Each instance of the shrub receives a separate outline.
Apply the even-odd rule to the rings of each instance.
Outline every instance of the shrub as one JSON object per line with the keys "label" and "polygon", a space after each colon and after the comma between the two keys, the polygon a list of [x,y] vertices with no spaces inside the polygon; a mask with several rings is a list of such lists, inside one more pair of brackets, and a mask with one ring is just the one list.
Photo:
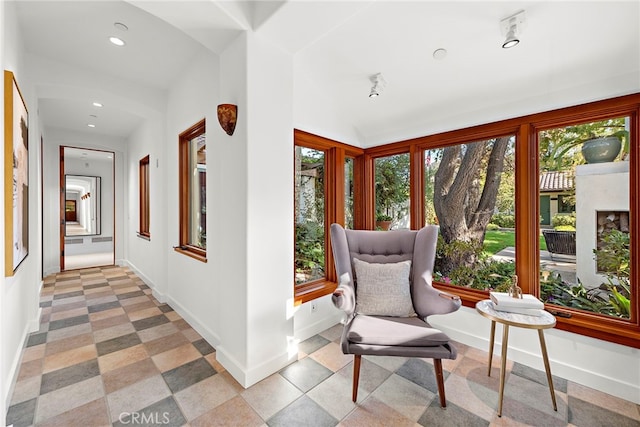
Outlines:
{"label": "shrub", "polygon": [[305,222],[307,223],[296,224],[295,231],[296,235],[295,250],[295,262],[296,272],[319,275],[323,274],[324,262],[324,229],[323,224],[312,222]]}
{"label": "shrub", "polygon": [[568,225],[564,225],[560,226],[554,227],[554,230],[559,231],[576,231],[576,228],[572,226]]}
{"label": "shrub", "polygon": [[515,215],[503,214],[498,213],[492,216],[491,223],[495,224],[500,227],[505,228],[515,228]]}
{"label": "shrub", "polygon": [[574,212],[570,214],[557,214],[552,217],[552,225],[555,229],[560,226],[571,226],[575,231],[576,221],[576,216]]}
{"label": "shrub", "polygon": [[499,229],[500,228],[499,225],[493,223],[489,223],[486,228],[487,231],[494,231]]}
{"label": "shrub", "polygon": [[482,246],[472,242],[455,241],[448,244],[440,237],[438,241],[436,256],[435,280],[458,286],[481,290],[507,291],[515,271],[515,263],[511,261],[500,261],[482,255]]}

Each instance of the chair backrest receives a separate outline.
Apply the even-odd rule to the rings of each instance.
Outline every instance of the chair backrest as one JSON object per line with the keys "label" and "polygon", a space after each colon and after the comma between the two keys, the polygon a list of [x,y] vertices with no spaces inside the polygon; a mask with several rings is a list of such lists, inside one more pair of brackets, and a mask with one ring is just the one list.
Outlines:
{"label": "chair backrest", "polygon": [[[391,263],[395,263],[408,260],[413,260],[413,256],[416,232],[412,230],[384,231],[345,230],[349,251],[349,257],[351,262],[354,281],[357,283],[357,278],[353,269],[353,259],[355,258],[370,263],[377,263],[382,264]],[[410,283],[412,280],[412,274],[410,274]]]}
{"label": "chair backrest", "polygon": [[377,231],[361,230],[346,230],[338,224],[331,224],[331,239],[337,276],[340,282],[348,280],[352,286],[357,287],[357,277],[355,277],[352,260],[356,258],[369,263],[394,263],[408,260],[412,261],[410,276],[411,291],[415,310],[420,315],[429,311],[430,307],[421,307],[422,303],[418,303],[420,294],[424,292],[426,286],[431,287],[437,237],[439,227],[435,225],[428,225],[420,230]]}

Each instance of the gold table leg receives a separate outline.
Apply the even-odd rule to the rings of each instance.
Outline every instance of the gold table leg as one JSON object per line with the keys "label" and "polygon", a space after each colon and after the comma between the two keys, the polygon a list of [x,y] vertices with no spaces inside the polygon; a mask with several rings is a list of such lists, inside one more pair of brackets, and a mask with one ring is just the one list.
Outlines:
{"label": "gold table leg", "polygon": [[502,339],[501,360],[500,380],[499,393],[499,399],[498,416],[501,417],[503,404],[504,386],[505,384],[506,368],[507,351],[508,343],[509,324],[503,324],[503,335]]}
{"label": "gold table leg", "polygon": [[544,330],[540,329],[538,331],[541,349],[544,363],[545,369],[550,391],[554,410],[557,411],[557,407],[556,400],[553,383],[547,352],[543,331]]}
{"label": "gold table leg", "polygon": [[496,323],[495,321],[491,321],[490,339],[490,343],[488,361],[488,374],[486,375],[490,376],[491,374],[492,360],[494,345],[495,331]]}

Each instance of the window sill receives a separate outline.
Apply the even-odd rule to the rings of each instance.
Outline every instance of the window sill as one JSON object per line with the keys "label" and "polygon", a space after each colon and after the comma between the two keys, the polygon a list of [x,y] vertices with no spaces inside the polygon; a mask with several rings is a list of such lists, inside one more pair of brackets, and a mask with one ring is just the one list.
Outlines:
{"label": "window sill", "polygon": [[204,255],[199,253],[192,250],[187,247],[183,248],[179,247],[174,247],[174,251],[185,255],[192,258],[205,263],[207,262],[206,254]]}
{"label": "window sill", "polygon": [[337,283],[325,280],[321,280],[294,286],[294,305],[299,305],[332,293],[337,288]]}
{"label": "window sill", "polygon": [[150,238],[150,234],[137,232],[136,235],[140,238],[148,241],[152,240]]}

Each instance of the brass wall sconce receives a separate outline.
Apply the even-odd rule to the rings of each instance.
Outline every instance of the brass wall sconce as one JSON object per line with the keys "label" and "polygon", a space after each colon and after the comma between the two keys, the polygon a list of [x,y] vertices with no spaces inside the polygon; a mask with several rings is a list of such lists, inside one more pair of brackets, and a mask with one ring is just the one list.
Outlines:
{"label": "brass wall sconce", "polygon": [[233,104],[219,104],[217,110],[218,120],[223,130],[229,135],[233,135],[235,129],[237,117],[237,106]]}

